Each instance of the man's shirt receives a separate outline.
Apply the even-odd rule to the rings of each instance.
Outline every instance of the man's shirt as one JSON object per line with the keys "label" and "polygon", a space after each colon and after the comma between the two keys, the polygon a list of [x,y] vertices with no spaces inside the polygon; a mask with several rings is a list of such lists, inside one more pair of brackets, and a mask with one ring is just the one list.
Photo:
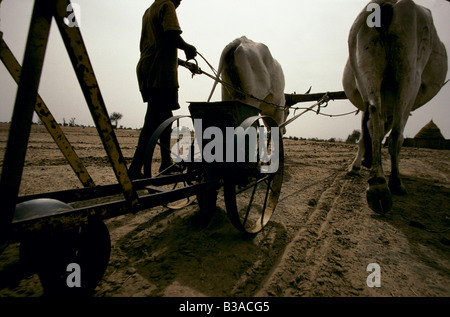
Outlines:
{"label": "man's shirt", "polygon": [[174,4],[169,0],[156,0],[145,13],[142,20],[142,31],[140,45],[141,56],[137,68],[137,73],[139,85],[141,92],[147,91],[153,88],[178,88],[177,59],[177,48],[173,47],[168,47],[164,45],[164,33],[168,31],[175,31],[182,32],[177,17]]}

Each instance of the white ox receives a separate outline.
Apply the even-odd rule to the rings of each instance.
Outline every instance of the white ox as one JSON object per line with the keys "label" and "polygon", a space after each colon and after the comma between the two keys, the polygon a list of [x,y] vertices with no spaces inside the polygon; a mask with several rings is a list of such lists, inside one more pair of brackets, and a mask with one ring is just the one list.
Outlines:
{"label": "white ox", "polygon": [[[222,86],[222,101],[234,100],[238,100],[244,103],[261,109],[261,114],[271,116],[279,125],[285,121],[289,113],[288,109],[284,107],[286,102],[284,93],[285,85],[285,80],[283,71],[281,65],[272,56],[267,46],[261,43],[257,43],[244,36],[235,40],[225,47],[222,53],[219,65],[218,74],[226,84]],[[210,99],[217,84],[216,82],[212,90]],[[286,133],[284,127],[282,133]]]}
{"label": "white ox", "polygon": [[[443,87],[448,68],[447,55],[444,45],[439,39],[429,10],[416,4],[411,0],[380,0],[371,2],[379,5],[381,9],[381,27],[369,27],[367,21],[369,13],[365,8],[359,15],[351,28],[348,41],[349,57],[343,76],[343,85],[347,96],[352,103],[363,112],[362,133],[357,156],[350,168],[350,172],[359,173],[363,155],[365,167],[371,168],[367,201],[372,210],[379,213],[386,213],[392,206],[391,194],[407,194],[399,176],[399,154],[403,141],[403,133],[410,112],[415,110],[430,101]],[[381,161],[381,144],[384,137],[391,129],[389,150],[392,168],[388,186],[383,171]]]}

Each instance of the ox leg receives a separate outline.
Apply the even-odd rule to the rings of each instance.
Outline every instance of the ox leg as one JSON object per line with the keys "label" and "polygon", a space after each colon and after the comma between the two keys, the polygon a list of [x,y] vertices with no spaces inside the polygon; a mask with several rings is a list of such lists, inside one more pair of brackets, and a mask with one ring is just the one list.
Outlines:
{"label": "ox leg", "polygon": [[407,55],[405,45],[399,47],[399,52],[405,52],[405,54],[399,54],[410,57],[394,64],[394,68],[397,70],[396,79],[398,83],[398,95],[396,99],[393,103],[394,107],[391,137],[389,147],[389,151],[391,158],[391,174],[389,180],[389,187],[392,194],[401,195],[406,195],[406,190],[401,180],[399,169],[400,151],[404,140],[403,133],[408,119],[421,85],[420,77],[418,75],[414,70],[418,69],[420,65],[416,64],[413,56],[411,57]]}
{"label": "ox leg", "polygon": [[[384,214],[391,209],[393,204],[392,197],[383,172],[381,156],[382,140],[384,137],[384,123],[381,112],[381,106],[377,107],[372,103],[369,107],[368,111],[370,111],[369,128],[372,140],[372,150],[373,164],[370,173],[369,188],[366,194],[368,203],[370,208],[377,213]],[[378,97],[376,104],[381,105],[381,101]]]}
{"label": "ox leg", "polygon": [[[406,195],[407,193],[400,176],[399,166],[400,156],[400,152],[404,139],[404,129],[415,100],[411,100],[411,96],[416,96],[420,86],[420,81],[403,81],[399,89],[399,98],[395,103],[397,107],[394,112],[394,116],[393,120],[392,129],[389,147],[389,151],[391,159],[391,174],[389,180],[389,187],[392,194],[399,195]],[[414,74],[406,72],[403,78],[414,78]]]}
{"label": "ox leg", "polygon": [[399,170],[399,158],[401,147],[404,140],[402,128],[400,132],[398,128],[394,127],[391,133],[391,138],[389,146],[389,151],[391,158],[391,174],[389,180],[389,187],[392,194],[399,195],[406,195],[407,193],[405,188],[401,180]]}
{"label": "ox leg", "polygon": [[358,176],[362,174],[360,174],[361,166],[362,156],[364,152],[364,145],[362,141],[360,140],[358,147],[358,151],[356,156],[354,160],[348,169],[348,173],[347,174],[351,176]]}
{"label": "ox leg", "polygon": [[364,128],[364,125],[368,123],[365,119],[365,113],[363,113],[362,116],[362,126],[360,138],[358,144],[358,150],[355,158],[351,165],[349,166],[347,174],[351,176],[356,175],[356,176],[360,175],[361,166],[362,162],[362,157],[364,156],[365,150],[365,143],[364,145],[365,135],[367,129]]}
{"label": "ox leg", "polygon": [[361,164],[362,165],[367,168],[372,168],[372,149],[371,138],[368,125],[369,121],[369,112],[364,110],[362,117],[361,132],[360,139],[358,143],[358,151],[356,156],[348,171],[348,175],[360,175]]}

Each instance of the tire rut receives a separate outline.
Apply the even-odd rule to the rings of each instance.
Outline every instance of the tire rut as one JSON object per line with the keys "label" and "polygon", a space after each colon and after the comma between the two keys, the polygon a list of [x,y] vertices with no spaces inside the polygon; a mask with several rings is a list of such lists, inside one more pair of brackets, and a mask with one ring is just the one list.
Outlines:
{"label": "tire rut", "polygon": [[[329,258],[324,262],[330,261],[335,262],[337,261],[330,256],[330,246],[334,237],[332,230],[331,224],[334,213],[335,215],[338,200],[342,196],[346,186],[350,180],[346,178],[345,173],[339,172],[330,177],[314,208],[308,217],[302,228],[298,232],[292,241],[286,248],[283,262],[277,268],[260,291],[258,295],[263,296],[306,296],[311,295],[308,290],[312,289],[313,284],[318,283],[317,278],[325,258]],[[277,285],[289,285],[289,287],[283,289]],[[292,267],[301,267],[301,270],[291,270]],[[339,274],[339,266],[336,266],[336,274]]]}

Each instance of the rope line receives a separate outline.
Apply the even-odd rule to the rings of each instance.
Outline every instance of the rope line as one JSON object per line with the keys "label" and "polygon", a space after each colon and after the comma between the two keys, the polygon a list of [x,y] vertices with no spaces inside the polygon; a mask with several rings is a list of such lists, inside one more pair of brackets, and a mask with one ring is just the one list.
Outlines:
{"label": "rope line", "polygon": [[[358,114],[359,112],[359,110],[355,110],[353,111],[341,114],[329,114],[320,112],[316,114],[319,115],[326,116],[331,118],[335,117],[339,117],[346,116],[353,114]],[[303,107],[296,107],[293,109],[297,110],[301,110],[312,111],[316,112],[315,110]]]}
{"label": "rope line", "polygon": [[[327,93],[313,105],[309,108],[303,107],[291,107],[281,106],[277,104],[270,102],[266,101],[235,87],[231,84],[226,82],[220,78],[220,76],[217,71],[201,53],[197,52],[197,53],[204,61],[211,70],[214,75],[212,75],[204,71],[199,67],[196,59],[193,59],[195,63],[190,63],[186,61],[179,60],[181,65],[191,71],[193,77],[198,74],[202,74],[207,76],[219,83],[225,87],[233,90],[238,93],[263,103],[285,110],[294,109],[294,118],[291,119],[282,124],[284,125],[291,122],[299,117],[305,113],[310,111],[314,111],[318,115],[326,116],[331,118],[335,117],[339,117],[346,116],[353,114],[358,114],[359,110],[341,114],[329,114],[321,112],[321,108],[326,108],[330,99]],[[305,110],[302,114],[295,116],[297,110]],[[314,110],[315,107],[318,107],[318,110]]]}

